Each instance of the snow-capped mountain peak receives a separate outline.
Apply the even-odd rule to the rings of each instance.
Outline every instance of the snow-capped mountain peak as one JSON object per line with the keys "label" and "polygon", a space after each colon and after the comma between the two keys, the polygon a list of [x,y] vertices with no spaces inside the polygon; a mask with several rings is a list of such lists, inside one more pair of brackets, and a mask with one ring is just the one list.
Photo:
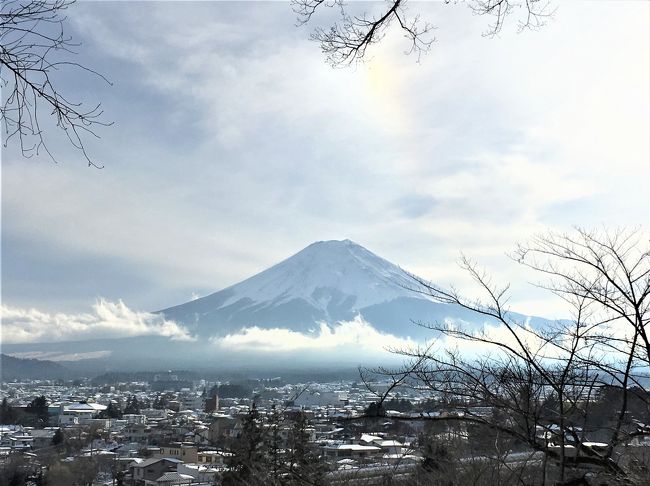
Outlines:
{"label": "snow-capped mountain peak", "polygon": [[409,276],[396,265],[382,258],[354,242],[346,239],[315,242],[287,259],[239,283],[205,297],[161,311],[169,318],[184,323],[199,332],[204,330],[206,334],[238,329],[242,326],[284,326],[294,329],[308,330],[318,322],[335,322],[352,318],[366,309],[402,298],[423,299],[406,288],[413,283]]}
{"label": "snow-capped mountain peak", "polygon": [[345,239],[315,242],[291,257],[256,275],[229,288],[234,293],[223,305],[227,305],[243,298],[247,298],[256,303],[264,302],[275,305],[299,298],[321,309],[327,307],[327,293],[339,293],[355,297],[353,308],[357,309],[410,294],[403,286],[408,285],[408,277],[402,269],[378,256],[353,241]]}

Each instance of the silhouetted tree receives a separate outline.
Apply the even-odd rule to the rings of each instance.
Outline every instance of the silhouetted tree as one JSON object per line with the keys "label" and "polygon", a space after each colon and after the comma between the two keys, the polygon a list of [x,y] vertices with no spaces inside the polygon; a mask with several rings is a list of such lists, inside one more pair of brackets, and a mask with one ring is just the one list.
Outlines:
{"label": "silhouetted tree", "polygon": [[288,484],[299,486],[303,484],[318,485],[324,483],[325,473],[325,465],[320,459],[317,449],[310,441],[308,428],[309,424],[305,412],[301,411],[296,414],[290,431],[289,438],[290,455],[288,460],[289,466]]}
{"label": "silhouetted tree", "polygon": [[2,401],[0,408],[0,424],[14,424],[17,418],[17,414],[14,408],[9,405],[6,396]]}
{"label": "silhouetted tree", "polygon": [[[407,53],[415,53],[418,57],[429,50],[435,39],[432,34],[434,27],[417,14],[411,16],[407,12],[408,0],[388,0],[376,15],[369,14],[365,9],[341,0],[291,0],[294,10],[298,16],[299,26],[309,23],[316,12],[324,7],[336,7],[340,13],[339,21],[327,28],[317,27],[312,34],[312,39],[318,42],[329,63],[333,66],[343,66],[365,59],[367,48],[381,40],[392,25],[396,25],[411,46]],[[478,15],[486,15],[493,18],[493,22],[488,26],[487,35],[497,35],[501,30],[507,17],[518,12],[519,30],[536,29],[544,25],[547,18],[552,14],[548,1],[504,0],[467,0],[466,4]]]}
{"label": "silhouetted tree", "polygon": [[270,471],[269,467],[266,447],[265,432],[262,419],[254,403],[243,421],[241,436],[233,445],[232,452],[233,454],[228,462],[229,471],[224,474],[222,484],[225,486],[262,485],[266,483]]}
{"label": "silhouetted tree", "polygon": [[26,408],[26,412],[31,415],[35,416],[38,425],[42,426],[46,426],[49,421],[49,414],[47,400],[45,396],[41,396],[34,399],[28,404]]}
{"label": "silhouetted tree", "polygon": [[82,73],[91,73],[108,82],[104,77],[72,60],[73,49],[78,46],[64,32],[66,20],[65,13],[75,0],[4,0],[0,5],[0,83],[2,87],[2,102],[0,106],[0,117],[5,133],[4,141],[5,147],[10,140],[17,139],[23,155],[29,158],[43,150],[54,160],[45,137],[49,130],[47,124],[54,123],[91,166],[99,167],[91,160],[84,147],[84,140],[87,135],[95,136],[95,127],[110,125],[103,120],[100,104],[85,109],[82,103],[72,100],[67,93],[62,92],[55,75],[56,71],[76,69]]}
{"label": "silhouetted tree", "polygon": [[283,419],[282,414],[275,405],[272,405],[266,424],[267,430],[265,439],[267,443],[266,448],[268,452],[268,459],[270,476],[273,482],[280,480],[282,473],[284,458],[283,441],[281,435],[281,431]]}
{"label": "silhouetted tree", "polygon": [[59,429],[61,428],[57,429],[52,439],[52,444],[56,446],[57,445],[59,445],[63,443],[65,439],[65,437],[61,429]]}
{"label": "silhouetted tree", "polygon": [[123,412],[125,414],[139,414],[141,406],[136,396],[129,396],[127,400],[126,405]]}
{"label": "silhouetted tree", "polygon": [[[401,370],[378,370],[398,385],[430,390],[437,397],[449,395],[457,398],[453,413],[421,416],[422,420],[473,426],[474,433],[489,429],[493,437],[508,437],[511,442],[507,449],[522,448],[542,455],[544,467],[556,464],[557,484],[567,484],[579,478],[587,484],[644,484],[643,474],[629,461],[621,461],[617,454],[636,437],[650,434],[650,430],[639,419],[647,417],[650,398],[641,385],[646,378],[650,355],[648,334],[650,319],[650,250],[647,237],[639,231],[590,231],[576,229],[572,234],[543,234],[518,247],[513,259],[550,278],[537,285],[559,296],[572,306],[573,314],[569,319],[534,326],[508,309],[508,285],[498,286],[474,263],[463,256],[461,264],[483,291],[484,298],[467,297],[457,290],[444,288],[413,276],[415,290],[439,302],[459,306],[499,325],[502,332],[493,335],[489,329],[473,329],[466,325],[440,323],[422,324],[437,336],[451,338],[453,343],[469,344],[482,351],[478,356],[462,353],[458,344],[445,350],[434,346],[398,351],[408,359]],[[606,446],[596,447],[591,439],[597,433]],[[590,467],[592,480],[583,478],[585,469]],[[543,483],[546,477],[545,473],[530,480]],[[495,440],[495,454],[505,449]],[[378,404],[382,405],[389,395],[384,394]],[[504,457],[502,471],[509,469]]]}
{"label": "silhouetted tree", "polygon": [[[101,416],[105,418],[118,419],[122,418],[123,413],[118,405],[113,402],[109,402],[107,409],[100,414]],[[132,407],[133,409],[133,404]],[[128,412],[131,413],[133,412]]]}
{"label": "silhouetted tree", "polygon": [[164,395],[157,395],[153,402],[152,407],[152,408],[156,409],[161,410],[165,409],[167,401]]}
{"label": "silhouetted tree", "polygon": [[0,486],[21,486],[26,485],[31,473],[31,468],[23,455],[19,454],[11,454],[0,463]]}

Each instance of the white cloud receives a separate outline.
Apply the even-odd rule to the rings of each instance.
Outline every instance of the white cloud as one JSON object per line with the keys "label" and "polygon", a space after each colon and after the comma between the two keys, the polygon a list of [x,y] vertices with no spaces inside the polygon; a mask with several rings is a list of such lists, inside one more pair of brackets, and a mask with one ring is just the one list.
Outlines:
{"label": "white cloud", "polygon": [[309,333],[305,333],[283,328],[264,329],[256,326],[244,328],[238,332],[222,337],[211,337],[211,342],[221,350],[232,352],[257,352],[281,355],[288,353],[310,353],[322,352],[345,358],[351,355],[365,358],[381,356],[383,360],[392,355],[392,361],[404,359],[398,351],[408,351],[425,350],[432,355],[441,355],[447,350],[458,352],[463,358],[471,360],[488,354],[495,357],[506,351],[501,346],[507,346],[513,349],[521,349],[519,343],[523,343],[531,353],[550,359],[559,357],[561,353],[557,347],[550,345],[541,338],[538,330],[525,321],[522,326],[509,329],[502,324],[492,324],[486,323],[479,329],[477,325],[457,319],[444,319],[445,324],[451,329],[462,330],[477,338],[467,339],[452,335],[440,335],[436,338],[424,342],[405,337],[399,337],[379,331],[358,315],[354,320],[340,322],[334,325],[320,323],[319,328]]}
{"label": "white cloud", "polygon": [[256,326],[244,328],[240,332],[222,337],[212,337],[212,342],[217,346],[224,349],[239,351],[283,352],[318,350],[328,350],[355,349],[360,352],[368,353],[385,352],[392,348],[402,348],[416,346],[415,342],[409,338],[400,338],[393,335],[380,332],[358,315],[354,320],[340,322],[331,326],[325,323],[320,323],[320,327],[311,333],[304,333],[282,328],[263,329]]}
{"label": "white cloud", "polygon": [[176,341],[186,341],[194,339],[184,327],[172,321],[167,320],[161,315],[135,311],[127,307],[122,301],[113,302],[100,299],[94,304],[91,313],[70,314],[41,312],[35,309],[24,309],[6,306],[1,307],[2,328],[1,342],[5,344],[47,342],[75,341],[92,339],[130,337],[147,335],[164,336]]}

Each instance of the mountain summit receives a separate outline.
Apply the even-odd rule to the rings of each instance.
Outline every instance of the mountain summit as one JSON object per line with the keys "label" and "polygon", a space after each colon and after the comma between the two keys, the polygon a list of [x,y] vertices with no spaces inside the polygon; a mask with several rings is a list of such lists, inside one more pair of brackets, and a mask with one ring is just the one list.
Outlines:
{"label": "mountain summit", "polygon": [[316,322],[332,323],[353,318],[367,309],[403,298],[422,298],[404,288],[413,283],[409,276],[400,268],[350,240],[333,240],[315,242],[289,258],[237,284],[202,298],[160,311],[168,318],[186,325],[193,331],[201,335],[217,335],[227,333],[246,326],[281,327],[303,331],[313,328]]}

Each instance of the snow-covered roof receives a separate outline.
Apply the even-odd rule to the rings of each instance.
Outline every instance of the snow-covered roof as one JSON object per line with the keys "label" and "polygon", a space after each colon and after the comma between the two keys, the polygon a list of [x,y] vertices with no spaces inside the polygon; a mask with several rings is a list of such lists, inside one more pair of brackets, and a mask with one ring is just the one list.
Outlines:
{"label": "snow-covered roof", "polygon": [[338,460],[337,463],[342,465],[347,464],[356,464],[357,462],[356,460],[348,458],[343,458],[345,459]]}
{"label": "snow-covered roof", "polygon": [[374,435],[366,434],[362,434],[360,440],[364,442],[368,442],[382,441],[383,439],[382,437]]}
{"label": "snow-covered roof", "polygon": [[98,412],[106,410],[107,406],[96,403],[77,403],[75,404],[68,405],[64,407],[64,411],[81,412]]}
{"label": "snow-covered roof", "polygon": [[214,451],[201,451],[200,450],[199,455],[205,455],[224,456],[228,457],[234,455],[233,453],[224,451],[216,451],[212,450]]}
{"label": "snow-covered roof", "polygon": [[176,472],[167,472],[160,477],[155,480],[158,482],[173,482],[177,481],[181,482],[185,482],[189,480],[193,480],[194,478],[193,476]]}
{"label": "snow-covered roof", "polygon": [[402,447],[402,445],[400,442],[393,440],[383,440],[377,444],[381,447]]}
{"label": "snow-covered roof", "polygon": [[598,442],[594,442],[586,441],[588,442],[583,442],[582,445],[586,447],[599,448],[604,448],[608,447],[608,444],[606,443]]}
{"label": "snow-covered roof", "polygon": [[156,463],[160,461],[166,461],[178,464],[183,462],[184,461],[178,459],[165,457],[166,458],[150,458],[143,461],[139,463],[135,464],[131,464],[140,468],[144,468]]}
{"label": "snow-covered roof", "polygon": [[363,451],[378,451],[381,449],[376,446],[369,446],[357,444],[340,444],[338,445],[331,445],[325,446],[325,448],[337,450]]}

